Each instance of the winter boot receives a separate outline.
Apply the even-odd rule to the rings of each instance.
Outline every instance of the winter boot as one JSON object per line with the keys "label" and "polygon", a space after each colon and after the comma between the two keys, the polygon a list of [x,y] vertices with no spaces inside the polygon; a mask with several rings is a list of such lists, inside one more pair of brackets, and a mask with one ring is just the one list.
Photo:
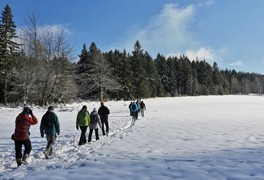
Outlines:
{"label": "winter boot", "polygon": [[45,150],[44,152],[43,152],[46,159],[49,159],[48,154]]}
{"label": "winter boot", "polygon": [[53,153],[53,147],[51,147],[49,152],[48,154],[50,157]]}
{"label": "winter boot", "polygon": [[17,159],[16,158],[17,166],[21,166],[22,162],[21,164],[22,160],[21,158]]}
{"label": "winter boot", "polygon": [[21,162],[24,164],[28,164],[27,160],[29,156],[29,154],[24,154],[24,155]]}

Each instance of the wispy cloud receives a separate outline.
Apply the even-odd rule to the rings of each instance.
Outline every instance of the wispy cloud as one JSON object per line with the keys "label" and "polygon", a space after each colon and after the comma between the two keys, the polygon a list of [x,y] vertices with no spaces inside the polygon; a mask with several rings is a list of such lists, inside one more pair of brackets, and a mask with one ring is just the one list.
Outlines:
{"label": "wispy cloud", "polygon": [[214,60],[215,56],[214,58],[215,55],[213,51],[214,50],[212,50],[209,48],[201,48],[195,51],[191,50],[187,50],[185,54],[190,60],[197,60],[195,59],[201,60],[205,60],[210,61]]}
{"label": "wispy cloud", "polygon": [[227,65],[233,67],[236,66],[240,66],[244,63],[241,61],[236,61],[234,62],[230,63]]}
{"label": "wispy cloud", "polygon": [[199,4],[200,7],[209,6],[213,5],[215,2],[215,0],[203,0],[205,1],[201,1]]}
{"label": "wispy cloud", "polygon": [[[54,35],[61,34],[62,32],[67,35],[71,35],[72,34],[70,30],[64,25],[60,24],[56,24],[54,25],[49,25],[37,26],[37,33],[40,33],[37,35],[41,36],[47,33]],[[24,36],[24,30],[27,28],[25,27],[19,27],[16,29],[16,33],[18,37],[14,40],[18,43],[21,44],[23,43],[22,40]]]}
{"label": "wispy cloud", "polygon": [[130,26],[130,31],[125,34],[124,43],[120,45],[131,51],[136,40],[139,40],[144,50],[145,50],[153,54],[161,53],[165,55],[172,53],[179,52],[183,52],[190,47],[194,47],[197,43],[196,39],[188,29],[192,22],[195,9],[194,6],[191,5],[184,8],[180,8],[175,4],[166,4],[158,15],[152,18],[146,26],[142,27],[134,26],[132,29]]}
{"label": "wispy cloud", "polygon": [[[195,11],[196,9],[194,5],[190,5],[181,9],[177,4],[166,4],[158,15],[154,17],[150,20],[146,26],[142,27],[135,26],[127,32],[124,39],[124,43],[121,43],[121,46],[131,52],[134,44],[138,39],[141,44],[143,49],[149,53],[154,56],[158,53],[168,56],[173,54],[178,56],[184,54],[191,60],[195,59],[212,61],[215,57],[215,53],[212,49],[203,47],[196,36],[192,32],[192,27],[194,21]],[[213,3],[215,1],[209,0],[203,3],[208,5]]]}
{"label": "wispy cloud", "polygon": [[263,66],[264,64],[264,56],[263,56],[260,61]]}
{"label": "wispy cloud", "polygon": [[53,25],[47,25],[39,26],[37,27],[39,32],[42,33],[48,32],[54,34],[58,34],[62,32],[62,31],[67,34],[71,34],[71,31],[64,25],[60,24],[57,24]]}

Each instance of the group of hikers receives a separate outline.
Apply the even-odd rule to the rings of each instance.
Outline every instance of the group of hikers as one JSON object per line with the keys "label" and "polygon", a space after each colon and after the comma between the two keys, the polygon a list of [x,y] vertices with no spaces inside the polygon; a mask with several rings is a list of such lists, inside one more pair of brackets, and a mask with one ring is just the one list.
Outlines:
{"label": "group of hikers", "polygon": [[[96,141],[97,140],[99,140],[99,130],[98,125],[102,130],[102,134],[108,136],[109,130],[108,115],[110,114],[110,110],[104,105],[104,102],[101,102],[101,105],[97,112],[96,108],[94,108],[90,115],[87,109],[87,106],[84,105],[80,111],[78,112],[76,122],[76,129],[78,130],[80,129],[81,130],[81,134],[80,139],[78,145],[82,145],[86,144],[86,132],[89,125],[89,132],[88,139],[88,143],[92,141],[92,135],[94,130],[95,132]],[[100,119],[99,117],[100,115]]]}
{"label": "group of hikers", "polygon": [[144,117],[144,111],[146,110],[146,106],[144,102],[145,101],[137,100],[135,101],[133,101],[130,103],[128,108],[130,109],[130,116],[132,116],[132,121],[134,121],[138,119],[138,113],[140,112],[142,117]]}
{"label": "group of hikers", "polygon": [[[80,146],[86,144],[86,133],[89,126],[88,144],[92,141],[92,135],[94,130],[96,140],[99,140],[99,126],[102,130],[102,134],[108,137],[109,131],[108,115],[110,114],[110,110],[104,105],[104,102],[100,102],[100,109],[93,108],[93,112],[89,113],[85,104],[77,114],[76,123],[76,129],[81,131],[81,133],[78,145]],[[15,131],[11,138],[15,143],[15,154],[17,166],[21,166],[23,164],[28,164],[27,160],[32,149],[30,138],[29,139],[30,133],[29,129],[31,125],[36,125],[38,122],[38,120],[29,107],[24,107],[23,111],[16,117],[15,126]],[[46,133],[47,145],[43,153],[47,160],[53,153],[53,147],[55,143],[57,137],[60,133],[60,125],[58,117],[54,112],[54,106],[49,106],[47,111],[42,117],[40,125],[40,134],[43,139]],[[138,118],[138,113],[141,112],[141,116],[144,117],[144,110],[146,110],[146,107],[143,101],[132,101],[129,106],[130,112],[130,116]],[[22,146],[24,146],[24,151],[22,154]]]}
{"label": "group of hikers", "polygon": [[[24,107],[23,111],[16,117],[15,126],[15,131],[11,138],[15,142],[16,160],[18,167],[22,164],[27,164],[27,160],[32,149],[31,141],[30,140],[29,135],[30,137],[30,132],[29,130],[31,125],[34,125],[38,123],[38,120],[29,107]],[[47,141],[47,145],[44,154],[46,158],[52,154],[53,150],[53,146],[56,140],[56,136],[60,134],[60,126],[59,121],[57,116],[54,112],[54,108],[53,106],[49,106],[47,111],[43,116],[41,120],[40,131],[41,137],[44,137],[44,134],[46,134]],[[24,146],[24,152],[22,155],[22,146]]]}

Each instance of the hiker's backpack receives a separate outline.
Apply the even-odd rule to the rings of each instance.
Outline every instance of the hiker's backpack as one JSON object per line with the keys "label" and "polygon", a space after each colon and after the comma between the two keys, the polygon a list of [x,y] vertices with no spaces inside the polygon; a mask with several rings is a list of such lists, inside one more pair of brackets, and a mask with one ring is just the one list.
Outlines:
{"label": "hiker's backpack", "polygon": [[132,112],[136,112],[137,110],[137,106],[135,102],[131,104],[131,110]]}
{"label": "hiker's backpack", "polygon": [[45,114],[44,119],[44,125],[46,128],[50,128],[53,127],[54,123],[53,117],[51,113],[49,113],[49,112]]}
{"label": "hiker's backpack", "polygon": [[97,122],[97,120],[96,115],[91,115],[90,118],[90,123],[93,124]]}

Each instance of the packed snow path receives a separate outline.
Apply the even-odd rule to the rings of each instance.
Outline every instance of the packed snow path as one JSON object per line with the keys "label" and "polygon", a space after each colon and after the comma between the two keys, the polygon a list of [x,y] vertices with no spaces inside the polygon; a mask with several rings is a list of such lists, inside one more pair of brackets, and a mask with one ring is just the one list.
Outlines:
{"label": "packed snow path", "polygon": [[[111,154],[105,154],[100,151],[105,145],[110,144],[115,141],[121,140],[121,139],[137,130],[134,124],[131,120],[128,109],[121,113],[127,116],[121,116],[112,112],[109,118],[110,119],[109,124],[111,131],[108,136],[103,136],[99,128],[100,139],[96,142],[94,134],[92,143],[87,143],[86,145],[80,146],[77,145],[80,137],[80,131],[67,130],[63,130],[63,123],[64,119],[60,118],[61,122],[62,126],[62,135],[58,137],[55,147],[55,154],[48,159],[45,159],[43,152],[46,146],[45,138],[31,136],[32,145],[33,149],[27,166],[22,166],[18,168],[14,159],[15,150],[13,142],[9,142],[0,146],[9,146],[8,151],[1,153],[2,159],[0,167],[5,171],[0,177],[6,175],[11,174],[15,177],[19,177],[21,175],[20,171],[23,170],[23,176],[28,176],[32,171],[34,172],[46,170],[51,169],[71,169],[84,166],[89,161],[94,157],[101,157],[101,158],[109,156]],[[79,108],[74,109],[72,108],[67,108],[59,108],[57,113],[60,117],[60,113],[68,113],[76,115]],[[71,124],[73,124],[72,128],[76,127],[75,126],[75,121],[76,117],[73,116]],[[31,130],[32,129],[37,127],[31,126]],[[89,130],[88,128],[87,133],[88,137]],[[19,171],[15,174],[14,171]],[[26,170],[29,174],[25,173]],[[82,107],[79,104],[78,107]],[[38,118],[39,120],[42,118]]]}
{"label": "packed snow path", "polygon": [[[147,110],[144,117],[140,118],[135,124],[131,124],[128,108],[129,102],[106,102],[111,112],[109,119],[110,125],[110,137],[103,137],[100,130],[100,140],[83,146],[77,146],[80,134],[75,128],[75,121],[77,113],[81,108],[83,104],[74,104],[58,108],[54,111],[59,115],[61,126],[61,133],[56,142],[56,150],[54,156],[49,159],[44,158],[43,153],[46,143],[46,138],[40,138],[39,129],[39,124],[31,127],[31,139],[33,147],[29,165],[17,168],[15,161],[14,143],[10,140],[10,136],[14,129],[14,120],[17,114],[22,111],[18,109],[0,108],[0,129],[1,135],[0,154],[0,179],[45,179],[49,178],[58,179],[177,179],[264,179],[264,160],[263,156],[264,144],[264,96],[213,96],[203,97],[196,97],[158,98],[145,100]],[[39,108],[32,108],[39,120],[46,110]],[[91,111],[95,107],[99,108],[99,103],[90,102],[86,104]]]}

